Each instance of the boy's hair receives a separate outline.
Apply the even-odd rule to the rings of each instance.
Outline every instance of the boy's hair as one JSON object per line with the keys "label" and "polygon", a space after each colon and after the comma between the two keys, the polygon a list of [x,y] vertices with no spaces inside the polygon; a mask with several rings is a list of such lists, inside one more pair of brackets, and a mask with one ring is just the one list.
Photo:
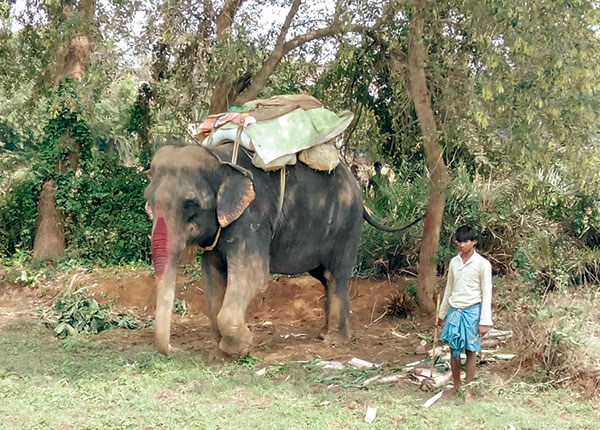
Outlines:
{"label": "boy's hair", "polygon": [[454,234],[455,240],[458,242],[463,242],[471,240],[476,241],[478,236],[478,232],[470,226],[465,225],[458,228]]}

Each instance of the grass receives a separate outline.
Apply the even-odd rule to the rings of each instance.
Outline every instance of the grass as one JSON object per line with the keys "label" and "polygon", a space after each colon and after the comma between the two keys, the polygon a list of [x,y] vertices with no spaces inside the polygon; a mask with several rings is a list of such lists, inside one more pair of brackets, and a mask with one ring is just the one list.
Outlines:
{"label": "grass", "polygon": [[[271,363],[262,377],[255,372],[267,364],[250,360],[235,362],[207,362],[200,353],[178,352],[166,357],[157,354],[151,344],[131,342],[140,332],[115,330],[100,336],[77,336],[57,340],[50,329],[37,322],[17,321],[0,325],[0,429],[255,429],[337,429],[459,429],[599,429],[600,415],[593,400],[581,400],[568,389],[528,385],[516,380],[503,383],[504,375],[480,371],[475,393],[481,400],[468,405],[459,399],[442,400],[426,411],[421,405],[432,394],[422,392],[409,383],[378,385],[361,388],[359,383],[374,372],[325,370],[311,363]],[[377,408],[377,419],[369,425],[363,421],[368,406]]]}

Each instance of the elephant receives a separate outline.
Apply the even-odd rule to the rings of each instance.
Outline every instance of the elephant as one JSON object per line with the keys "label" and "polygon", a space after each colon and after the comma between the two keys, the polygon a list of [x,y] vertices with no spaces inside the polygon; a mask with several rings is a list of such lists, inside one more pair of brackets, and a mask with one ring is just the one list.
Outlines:
{"label": "elephant", "polygon": [[[207,315],[221,351],[232,357],[244,356],[252,348],[252,334],[245,324],[245,312],[252,298],[267,287],[270,273],[289,275],[309,273],[324,285],[325,323],[318,337],[331,342],[349,340],[349,282],[357,256],[362,219],[386,231],[399,230],[381,224],[372,218],[363,206],[361,189],[349,169],[343,163],[331,172],[314,170],[302,163],[286,167],[284,176],[278,171],[265,171],[253,166],[248,154],[241,150],[236,164],[226,161],[232,159],[233,144],[224,144],[212,149],[194,145],[163,146],[154,155],[148,175],[151,180],[145,191],[146,204],[153,220],[151,250],[156,282],[155,344],[158,351],[166,355],[170,352],[170,330],[177,266],[185,246],[194,243],[204,250],[201,260],[203,283]],[[281,177],[285,178],[284,190],[281,184]],[[283,204],[279,202],[283,191]]]}

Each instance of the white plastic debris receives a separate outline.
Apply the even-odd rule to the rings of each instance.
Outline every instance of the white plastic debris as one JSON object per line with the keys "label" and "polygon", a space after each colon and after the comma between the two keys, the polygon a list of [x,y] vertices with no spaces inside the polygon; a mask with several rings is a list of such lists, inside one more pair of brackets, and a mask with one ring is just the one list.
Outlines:
{"label": "white plastic debris", "polygon": [[362,368],[372,368],[381,366],[355,357],[354,357],[352,359],[348,361],[348,364],[354,367],[359,369]]}
{"label": "white plastic debris", "polygon": [[410,333],[401,334],[397,332],[394,330],[392,330],[391,333],[394,336],[399,338],[404,339],[410,336]]}
{"label": "white plastic debris", "polygon": [[425,407],[426,409],[430,407],[441,398],[443,394],[443,390],[441,391],[426,401],[423,405],[424,409]]}
{"label": "white plastic debris", "polygon": [[511,330],[500,330],[493,328],[491,328],[487,333],[485,337],[493,338],[497,338],[503,340],[505,340],[513,336],[513,331]]}
{"label": "white plastic debris", "polygon": [[418,381],[421,385],[421,389],[429,391],[443,386],[447,384],[452,378],[452,373],[450,371],[443,373],[434,370],[432,374],[430,369],[420,368],[416,368],[411,371],[412,377]]}
{"label": "white plastic debris", "polygon": [[260,369],[254,373],[258,376],[262,376],[266,373],[267,369],[266,367],[261,369]]}
{"label": "white plastic debris", "polygon": [[280,335],[281,338],[286,339],[290,338],[291,337],[303,337],[307,336],[306,334],[302,333],[292,333],[288,334]]}
{"label": "white plastic debris", "polygon": [[376,381],[382,377],[379,375],[375,375],[377,376],[374,376],[365,380],[362,384],[364,386],[368,385],[375,381]]}
{"label": "white plastic debris", "polygon": [[391,376],[386,376],[381,378],[379,382],[382,383],[397,382],[402,377],[399,375],[389,375]]}
{"label": "white plastic debris", "polygon": [[498,354],[494,354],[493,357],[499,360],[512,360],[516,355],[517,354],[509,353],[496,353]]}
{"label": "white plastic debris", "polygon": [[325,369],[329,369],[342,370],[346,367],[340,362],[336,361],[320,361],[317,365],[322,367]]}
{"label": "white plastic debris", "polygon": [[365,415],[364,420],[367,423],[371,423],[375,420],[376,416],[376,408],[370,407],[368,407],[368,408]]}

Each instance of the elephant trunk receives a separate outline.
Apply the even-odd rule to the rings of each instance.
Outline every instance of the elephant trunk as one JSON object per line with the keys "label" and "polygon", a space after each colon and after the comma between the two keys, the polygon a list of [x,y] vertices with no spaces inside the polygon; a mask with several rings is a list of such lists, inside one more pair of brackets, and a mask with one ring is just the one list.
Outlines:
{"label": "elephant trunk", "polygon": [[155,324],[155,346],[160,353],[167,355],[170,351],[170,337],[171,317],[175,291],[176,265],[169,265],[166,269],[163,277],[157,279],[157,292],[156,301]]}
{"label": "elephant trunk", "polygon": [[170,348],[170,336],[171,316],[174,299],[177,261],[178,252],[173,252],[175,247],[171,246],[168,233],[167,224],[165,218],[159,215],[156,219],[153,230],[151,242],[151,247],[152,259],[155,272],[157,289],[156,293],[155,332],[155,344],[158,351],[163,354],[168,355]]}
{"label": "elephant trunk", "polygon": [[155,276],[159,279],[162,278],[169,260],[170,248],[166,220],[162,215],[157,218],[153,229],[151,241],[151,250],[152,260],[155,272]]}

